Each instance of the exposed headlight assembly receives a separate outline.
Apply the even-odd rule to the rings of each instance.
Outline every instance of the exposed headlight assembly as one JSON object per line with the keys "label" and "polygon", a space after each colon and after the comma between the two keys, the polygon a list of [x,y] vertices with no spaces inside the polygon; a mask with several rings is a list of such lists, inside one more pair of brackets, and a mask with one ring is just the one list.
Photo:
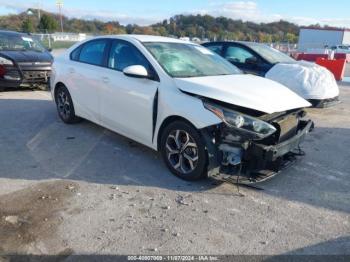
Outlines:
{"label": "exposed headlight assembly", "polygon": [[276,128],[270,124],[261,120],[251,117],[229,109],[224,108],[220,106],[205,102],[204,103],[205,108],[212,112],[216,115],[225,123],[231,128],[238,129],[242,131],[255,136],[255,138],[262,139],[269,136],[275,132],[276,132]]}
{"label": "exposed headlight assembly", "polygon": [[13,65],[13,62],[10,60],[0,56],[0,65]]}

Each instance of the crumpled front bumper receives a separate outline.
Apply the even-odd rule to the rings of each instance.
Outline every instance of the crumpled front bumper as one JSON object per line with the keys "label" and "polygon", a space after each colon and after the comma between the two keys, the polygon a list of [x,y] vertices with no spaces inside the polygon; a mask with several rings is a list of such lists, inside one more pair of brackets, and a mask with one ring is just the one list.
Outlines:
{"label": "crumpled front bumper", "polygon": [[251,144],[245,153],[248,158],[257,158],[264,161],[272,162],[285,155],[298,147],[308,133],[312,131],[314,127],[314,123],[310,120],[306,121],[302,121],[300,124],[301,126],[299,129],[298,133],[293,137],[288,140],[276,145],[266,145],[260,144],[256,142],[251,143]]}
{"label": "crumpled front bumper", "polygon": [[261,182],[276,175],[280,171],[296,160],[296,156],[301,152],[296,152],[308,133],[312,131],[314,127],[314,123],[310,120],[300,120],[297,133],[289,139],[278,144],[272,145],[265,145],[258,141],[252,141],[242,144],[241,153],[242,151],[241,161],[241,165],[233,166],[223,165],[223,159],[219,151],[216,156],[218,167],[217,169],[213,169],[209,172],[210,176],[235,183],[252,183]]}
{"label": "crumpled front bumper", "polygon": [[12,66],[6,67],[6,75],[2,78],[0,78],[0,87],[5,88],[13,88],[24,87],[31,86],[29,87],[42,86],[47,86],[51,75],[51,65],[47,66],[40,67],[34,66],[27,66],[24,68],[22,68],[16,65],[17,66]]}

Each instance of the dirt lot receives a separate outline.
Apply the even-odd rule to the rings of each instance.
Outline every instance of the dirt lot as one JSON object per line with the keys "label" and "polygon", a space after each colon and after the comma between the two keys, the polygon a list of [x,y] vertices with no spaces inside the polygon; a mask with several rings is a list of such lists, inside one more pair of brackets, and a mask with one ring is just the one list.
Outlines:
{"label": "dirt lot", "polygon": [[343,103],[332,108],[320,110],[309,110],[311,117],[315,120],[317,128],[306,140],[303,147],[307,154],[302,160],[273,179],[258,185],[261,190],[241,187],[239,193],[236,186],[209,180],[196,183],[184,182],[170,175],[157,154],[149,149],[86,121],[76,125],[65,125],[59,120],[49,94],[45,92],[20,91],[0,93],[0,253],[43,254],[155,254],[350,254],[350,86],[343,85],[341,89]]}

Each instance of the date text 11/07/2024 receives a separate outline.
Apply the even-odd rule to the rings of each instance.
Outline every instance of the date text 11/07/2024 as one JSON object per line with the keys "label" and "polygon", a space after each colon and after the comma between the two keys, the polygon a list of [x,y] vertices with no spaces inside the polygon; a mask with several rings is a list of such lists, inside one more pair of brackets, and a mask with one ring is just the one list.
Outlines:
{"label": "date text 11/07/2024", "polygon": [[220,259],[216,256],[209,256],[205,255],[195,256],[169,256],[171,255],[163,256],[159,255],[153,256],[149,256],[145,255],[147,256],[128,256],[127,259],[129,261],[217,261]]}

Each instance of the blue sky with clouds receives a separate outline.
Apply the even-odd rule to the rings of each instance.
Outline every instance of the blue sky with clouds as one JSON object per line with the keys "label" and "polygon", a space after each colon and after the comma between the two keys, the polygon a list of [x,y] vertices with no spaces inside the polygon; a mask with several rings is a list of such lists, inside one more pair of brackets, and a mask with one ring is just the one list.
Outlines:
{"label": "blue sky with clouds", "polygon": [[[335,0],[331,1],[315,0],[174,0],[79,0],[64,0],[64,13],[68,16],[82,18],[96,18],[104,20],[118,20],[123,24],[132,23],[136,23],[145,25],[150,24],[180,13],[189,14],[209,14],[215,16],[224,16],[236,19],[240,19],[258,22],[268,22],[283,19],[291,21],[303,25],[307,25],[317,23],[350,28],[350,0]],[[43,9],[51,11],[57,11],[56,0],[0,0],[0,14],[16,13],[24,10],[30,7],[41,5]]]}

